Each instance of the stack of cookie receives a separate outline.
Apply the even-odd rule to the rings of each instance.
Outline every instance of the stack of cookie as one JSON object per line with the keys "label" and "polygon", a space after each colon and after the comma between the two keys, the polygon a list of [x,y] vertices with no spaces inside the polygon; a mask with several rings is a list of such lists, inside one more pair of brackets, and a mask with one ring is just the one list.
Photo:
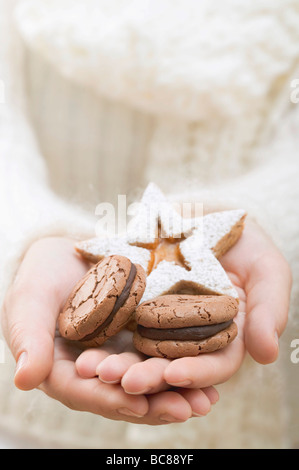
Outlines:
{"label": "stack of cookie", "polygon": [[[185,219],[181,219],[181,224],[177,224],[178,216],[156,185],[150,184],[144,194],[141,207],[131,225],[131,231],[122,237],[96,238],[78,243],[75,249],[86,259],[96,263],[74,289],[58,319],[60,335],[70,340],[80,341],[85,347],[99,346],[129,324],[134,326],[133,343],[138,350],[149,356],[173,358],[192,356],[221,349],[233,341],[237,334],[237,326],[233,320],[238,312],[238,295],[218,259],[234,245],[242,234],[246,213],[242,210],[223,211],[196,218],[187,224]],[[151,223],[151,229],[138,234],[137,227],[144,227],[145,216]],[[151,204],[155,200],[154,211]]]}

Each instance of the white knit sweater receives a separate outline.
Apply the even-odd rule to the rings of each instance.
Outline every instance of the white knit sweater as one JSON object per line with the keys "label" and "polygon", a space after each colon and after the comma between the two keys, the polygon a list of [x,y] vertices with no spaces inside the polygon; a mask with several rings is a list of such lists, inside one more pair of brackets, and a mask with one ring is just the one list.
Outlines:
{"label": "white knit sweater", "polygon": [[[134,425],[106,420],[94,415],[72,411],[37,391],[21,392],[12,386],[13,361],[6,347],[4,364],[0,364],[0,413],[2,425],[16,433],[24,433],[44,439],[47,444],[80,447],[200,447],[279,447],[292,445],[299,418],[292,390],[296,390],[295,365],[290,363],[289,339],[299,337],[295,308],[299,300],[299,261],[298,182],[299,106],[290,101],[292,79],[299,77],[299,2],[294,0],[282,2],[222,0],[218,2],[186,0],[133,1],[113,0],[28,0],[19,2],[0,0],[0,42],[0,78],[5,86],[5,103],[0,104],[0,289],[3,297],[24,252],[32,241],[48,233],[83,237],[94,235],[94,204],[103,201],[114,201],[117,193],[137,195],[149,180],[153,180],[176,199],[197,199],[204,202],[245,208],[269,230],[292,265],[294,284],[291,312],[293,318],[283,338],[281,360],[270,366],[259,366],[248,358],[238,373],[227,383],[219,386],[220,401],[207,418],[158,428]],[[20,4],[12,18],[14,2]]]}

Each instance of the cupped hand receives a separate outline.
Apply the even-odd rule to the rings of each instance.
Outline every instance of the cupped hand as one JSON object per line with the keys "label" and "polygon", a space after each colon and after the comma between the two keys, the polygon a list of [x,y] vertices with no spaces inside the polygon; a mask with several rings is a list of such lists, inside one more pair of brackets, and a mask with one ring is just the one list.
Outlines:
{"label": "cupped hand", "polygon": [[224,382],[237,372],[243,361],[246,350],[258,363],[267,364],[276,360],[279,348],[278,339],[286,326],[292,280],[289,266],[273,242],[255,222],[248,220],[241,238],[220,260],[236,288],[240,298],[239,312],[235,320],[238,326],[238,336],[230,345],[223,349],[212,353],[172,360],[153,358],[147,359],[132,351],[109,355],[103,350],[86,350],[77,360],[77,369],[80,375],[89,377],[97,375],[103,383],[121,384],[126,393],[134,395],[150,393],[167,386],[183,387],[186,393],[191,389],[201,389]]}
{"label": "cupped hand", "polygon": [[[127,393],[119,380],[113,383],[106,383],[98,379],[95,373],[91,374],[90,363],[88,373],[79,375],[80,365],[80,358],[85,357],[75,344],[60,337],[56,331],[57,317],[69,294],[78,280],[84,276],[90,266],[74,251],[74,241],[63,238],[52,237],[41,239],[33,244],[25,255],[14,282],[8,292],[1,312],[2,328],[8,344],[17,363],[15,375],[15,385],[22,390],[38,388],[50,396],[73,409],[92,412],[111,419],[150,424],[162,424],[185,421],[192,416],[204,415],[208,413],[212,404],[218,400],[218,392],[212,387],[193,390],[178,389],[172,390],[163,378],[164,367],[163,362],[157,367],[160,373],[151,394],[141,393],[135,394]],[[131,350],[131,332],[123,331],[96,351],[107,359],[111,356],[119,358],[121,363],[126,356],[127,365],[138,362],[143,364],[144,357]],[[85,352],[93,354],[93,349]]]}
{"label": "cupped hand", "polygon": [[253,221],[249,219],[246,223],[244,231],[237,244],[225,254],[220,261],[239,293],[240,303],[239,313],[236,318],[239,332],[237,338],[226,348],[213,353],[199,356],[195,358],[184,358],[174,361],[168,365],[164,372],[164,377],[167,383],[175,385],[190,382],[188,386],[193,387],[204,387],[226,382],[241,366],[246,350],[257,363],[266,364],[274,362],[277,358],[279,350],[278,339],[286,327],[287,322],[292,281],[291,271],[288,264],[274,243],[262,229]]}

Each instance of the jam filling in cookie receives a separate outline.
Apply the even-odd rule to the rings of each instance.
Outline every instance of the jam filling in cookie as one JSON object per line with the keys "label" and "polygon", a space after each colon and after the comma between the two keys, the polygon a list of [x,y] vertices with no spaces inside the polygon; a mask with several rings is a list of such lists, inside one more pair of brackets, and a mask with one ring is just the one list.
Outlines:
{"label": "jam filling in cookie", "polygon": [[150,183],[144,192],[138,209],[127,227],[127,231],[119,236],[113,234],[94,238],[77,243],[75,248],[86,259],[96,262],[106,256],[117,254],[127,257],[134,263],[142,266],[147,275],[145,291],[142,298],[142,302],[167,294],[179,293],[227,295],[238,299],[238,294],[218,258],[226,253],[239,239],[243,230],[246,213],[243,209],[214,212],[205,215],[184,217],[180,212],[175,210],[174,206],[154,183]]}
{"label": "jam filling in cookie", "polygon": [[164,261],[173,262],[177,265],[182,267],[188,270],[190,269],[186,263],[180,249],[180,244],[186,237],[175,238],[167,237],[163,237],[161,233],[161,228],[159,224],[159,235],[154,243],[148,244],[141,244],[135,245],[144,248],[150,250],[151,257],[148,266],[148,275],[155,269],[156,269],[160,262]]}

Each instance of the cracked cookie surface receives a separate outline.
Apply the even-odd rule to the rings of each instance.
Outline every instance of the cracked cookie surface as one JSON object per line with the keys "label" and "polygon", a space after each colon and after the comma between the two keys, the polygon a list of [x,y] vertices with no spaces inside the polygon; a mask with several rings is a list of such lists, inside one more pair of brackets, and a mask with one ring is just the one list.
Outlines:
{"label": "cracked cookie surface", "polygon": [[112,255],[104,259],[91,268],[88,272],[76,286],[70,295],[58,319],[58,323],[60,334],[67,339],[80,341],[87,346],[93,346],[100,345],[125,326],[140,301],[145,288],[146,278],[144,270],[141,266],[133,264],[128,258],[117,255]]}
{"label": "cracked cookie surface", "polygon": [[237,334],[237,326],[233,319],[238,312],[238,302],[233,298],[228,296],[172,295],[165,295],[141,304],[136,310],[135,315],[137,326],[133,339],[136,349],[150,356],[170,358],[176,358],[188,356],[195,356],[202,353],[215,351],[224,347],[234,340]]}

